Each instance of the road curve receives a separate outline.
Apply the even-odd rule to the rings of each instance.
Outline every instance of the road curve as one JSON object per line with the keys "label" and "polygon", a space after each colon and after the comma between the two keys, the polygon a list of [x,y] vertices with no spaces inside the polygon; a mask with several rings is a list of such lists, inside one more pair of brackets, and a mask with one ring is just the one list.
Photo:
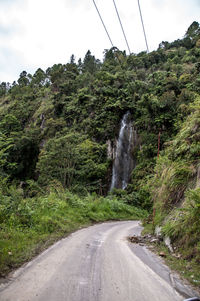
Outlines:
{"label": "road curve", "polygon": [[159,259],[144,247],[137,245],[131,245],[126,238],[129,234],[137,234],[142,230],[137,221],[129,221],[125,222],[112,222],[95,225],[78,231],[72,234],[68,237],[58,242],[22,268],[18,270],[13,274],[9,283],[0,285],[0,300],[5,301],[113,301],[180,301],[184,299],[175,288],[172,281],[170,271],[161,263]]}

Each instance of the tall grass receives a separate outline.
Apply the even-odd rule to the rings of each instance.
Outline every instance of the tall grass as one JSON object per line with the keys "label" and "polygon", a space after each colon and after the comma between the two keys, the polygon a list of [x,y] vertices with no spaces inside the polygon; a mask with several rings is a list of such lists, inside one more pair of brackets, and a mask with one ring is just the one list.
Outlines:
{"label": "tall grass", "polygon": [[101,222],[111,220],[118,220],[139,219],[144,217],[146,213],[144,210],[133,207],[126,204],[122,201],[115,199],[99,197],[96,195],[88,195],[82,198],[67,191],[60,191],[52,190],[49,194],[31,198],[24,198],[22,189],[10,188],[9,193],[5,194],[1,193],[0,212],[0,274],[4,275],[12,269],[17,267],[24,262],[31,258],[58,239],[81,227],[89,225],[95,222]]}

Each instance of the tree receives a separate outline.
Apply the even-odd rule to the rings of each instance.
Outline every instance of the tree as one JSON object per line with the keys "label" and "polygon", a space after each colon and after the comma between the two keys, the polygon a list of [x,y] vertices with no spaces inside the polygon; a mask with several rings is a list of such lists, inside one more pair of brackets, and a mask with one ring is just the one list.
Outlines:
{"label": "tree", "polygon": [[8,137],[0,131],[0,176],[9,176],[9,175],[8,171],[12,170],[16,168],[16,163],[12,162],[9,162],[9,153],[10,149],[12,149],[14,145],[14,139]]}
{"label": "tree", "polygon": [[106,154],[106,148],[88,139],[83,135],[76,132],[72,132],[66,134],[63,136],[50,139],[45,146],[44,150],[41,152],[37,166],[40,175],[39,179],[40,183],[44,184],[48,184],[52,180],[57,180],[61,182],[64,188],[66,187],[70,188],[76,184],[82,185],[86,183],[88,184],[92,184],[92,182],[96,182],[101,179],[103,180],[105,177],[107,169]]}
{"label": "tree", "polygon": [[32,84],[33,83],[35,85],[40,86],[38,87],[44,86],[45,82],[45,81],[47,78],[47,77],[44,71],[41,68],[37,69],[37,70],[33,76]]}
{"label": "tree", "polygon": [[0,97],[5,95],[7,91],[7,86],[6,82],[2,82],[0,85]]}
{"label": "tree", "polygon": [[56,179],[60,181],[64,187],[71,187],[73,181],[76,174],[76,169],[79,162],[79,154],[77,146],[79,141],[81,140],[81,135],[76,133],[70,133],[60,137],[56,137],[49,140],[45,146],[44,150],[41,153],[39,157],[39,161],[37,165],[37,168],[40,174],[39,181],[45,184],[51,180]]}
{"label": "tree", "polygon": [[7,114],[7,116],[6,114],[0,123],[0,130],[5,134],[9,137],[12,132],[16,132],[21,130],[21,126],[19,121],[15,116],[11,114]]}
{"label": "tree", "polygon": [[70,58],[70,64],[75,64],[75,57],[73,53]]}
{"label": "tree", "polygon": [[83,72],[88,72],[93,74],[98,70],[99,62],[100,64],[99,60],[97,60],[96,61],[95,56],[91,55],[91,51],[89,50],[88,50],[84,58],[82,68]]}
{"label": "tree", "polygon": [[194,21],[189,27],[186,32],[185,37],[193,38],[200,35],[200,24],[196,21]]}
{"label": "tree", "polygon": [[26,71],[23,71],[23,73],[22,71],[18,80],[18,84],[21,86],[26,86],[30,83],[31,77],[31,76],[29,73],[28,75]]}
{"label": "tree", "polygon": [[185,36],[183,40],[184,46],[188,49],[189,49],[195,46],[195,45],[197,41],[200,37],[200,24],[198,22],[194,21],[189,27],[187,31],[186,32]]}
{"label": "tree", "polygon": [[166,41],[162,41],[159,45],[159,49],[166,49],[166,51],[169,47],[170,43]]}

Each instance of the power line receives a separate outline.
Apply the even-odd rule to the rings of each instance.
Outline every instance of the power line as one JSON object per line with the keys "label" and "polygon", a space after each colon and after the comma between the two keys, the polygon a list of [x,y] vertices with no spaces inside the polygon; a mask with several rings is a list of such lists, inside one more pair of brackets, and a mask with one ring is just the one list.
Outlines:
{"label": "power line", "polygon": [[93,2],[98,14],[103,25],[107,35],[109,39],[112,46],[113,48],[114,46],[111,39],[106,27],[101,16],[101,15],[95,2],[95,0],[93,0]]}
{"label": "power line", "polygon": [[138,1],[138,5],[141,19],[142,27],[143,27],[143,31],[145,39],[147,50],[147,54],[149,51],[149,47],[148,46],[147,39],[145,31],[144,23],[143,20],[142,13],[139,0]]}
{"label": "power line", "polygon": [[129,54],[131,54],[130,48],[126,37],[125,32],[123,28],[123,27],[119,14],[115,1],[116,0],[113,0],[113,1],[115,8],[119,21],[121,27],[125,40],[126,43],[129,51]]}

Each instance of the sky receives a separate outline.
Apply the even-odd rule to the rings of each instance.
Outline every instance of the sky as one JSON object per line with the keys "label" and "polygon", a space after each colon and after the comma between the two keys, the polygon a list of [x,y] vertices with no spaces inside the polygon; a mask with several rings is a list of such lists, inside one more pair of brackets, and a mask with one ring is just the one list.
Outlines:
{"label": "sky", "polygon": [[[19,74],[24,70],[33,75],[38,68],[45,70],[55,64],[69,62],[71,55],[74,54],[76,59],[83,58],[89,49],[96,58],[102,59],[104,50],[112,47],[100,20],[92,0],[0,0],[0,82],[6,81],[11,83],[19,78]],[[160,42],[165,41],[170,42],[183,37],[187,29],[194,20],[200,22],[200,0],[140,0],[145,28],[150,51],[156,50]],[[146,50],[145,42],[140,18],[137,0],[115,0],[127,38],[132,53],[137,53]],[[114,45],[120,49],[128,52],[112,0],[95,0]]]}

